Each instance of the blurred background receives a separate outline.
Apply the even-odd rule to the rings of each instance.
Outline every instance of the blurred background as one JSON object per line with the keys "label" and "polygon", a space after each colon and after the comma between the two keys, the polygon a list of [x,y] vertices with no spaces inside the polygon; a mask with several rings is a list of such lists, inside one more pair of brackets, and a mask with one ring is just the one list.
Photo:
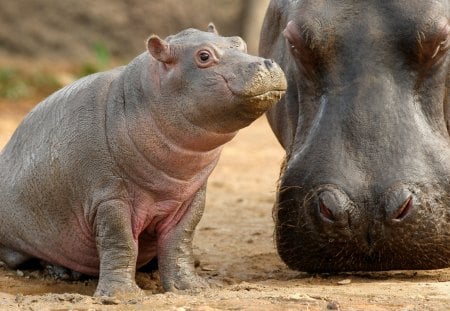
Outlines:
{"label": "blurred background", "polygon": [[238,35],[247,41],[250,53],[256,54],[261,25],[269,0],[95,0],[3,0],[0,7],[0,99],[17,100],[32,96],[43,96],[78,77],[126,63],[145,50],[145,39],[151,34],[157,34],[161,37],[176,33],[183,29],[190,27],[205,29],[210,21],[214,22],[220,34],[225,36]]}
{"label": "blurred background", "polygon": [[257,54],[260,30],[269,0],[94,0],[2,0],[0,6],[0,150],[6,142],[22,118],[35,105],[54,91],[82,76],[125,64],[145,50],[145,42],[149,35],[156,34],[163,38],[190,27],[206,30],[208,23],[213,22],[221,35],[228,36],[239,35],[247,41],[249,53]]}
{"label": "blurred background", "polygon": [[96,45],[103,44],[113,57],[124,58],[133,57],[141,51],[144,45],[144,41],[150,34],[155,33],[163,37],[189,27],[205,29],[210,21],[215,23],[222,35],[240,35],[251,42],[252,52],[256,52],[254,44],[258,42],[253,37],[259,35],[260,24],[268,2],[264,0],[192,0],[188,1],[176,0],[39,0],[4,0],[1,5],[0,16],[0,56],[14,56],[40,58],[68,58],[78,60],[90,57]]}

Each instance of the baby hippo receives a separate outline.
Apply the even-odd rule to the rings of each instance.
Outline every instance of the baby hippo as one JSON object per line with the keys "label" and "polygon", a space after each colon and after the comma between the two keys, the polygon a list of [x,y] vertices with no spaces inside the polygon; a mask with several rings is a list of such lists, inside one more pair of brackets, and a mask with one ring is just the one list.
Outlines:
{"label": "baby hippo", "polygon": [[0,155],[0,259],[12,269],[34,257],[84,274],[100,276],[95,296],[135,295],[142,293],[135,281],[135,271],[157,256],[162,283],[165,290],[180,290],[207,285],[195,272],[193,261],[192,238],[204,208],[207,179],[216,165],[223,145],[234,137],[239,129],[247,126],[271,107],[285,92],[286,82],[283,72],[274,61],[248,55],[244,41],[238,37],[220,37],[211,23],[206,32],[190,28],[163,40],[154,35],[147,40],[147,50],[126,66],[85,77],[58,91],[36,106],[22,122]]}

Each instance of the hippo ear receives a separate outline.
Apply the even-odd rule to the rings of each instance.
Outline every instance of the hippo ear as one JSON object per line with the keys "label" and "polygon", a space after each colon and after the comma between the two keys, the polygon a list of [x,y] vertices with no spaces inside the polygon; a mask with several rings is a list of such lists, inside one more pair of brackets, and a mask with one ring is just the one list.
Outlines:
{"label": "hippo ear", "polygon": [[172,60],[172,56],[170,50],[170,46],[167,42],[160,38],[156,35],[151,35],[147,41],[147,47],[150,54],[156,59],[161,62],[166,63],[170,63]]}
{"label": "hippo ear", "polygon": [[208,25],[207,31],[213,33],[217,35],[219,35],[214,24],[211,21]]}

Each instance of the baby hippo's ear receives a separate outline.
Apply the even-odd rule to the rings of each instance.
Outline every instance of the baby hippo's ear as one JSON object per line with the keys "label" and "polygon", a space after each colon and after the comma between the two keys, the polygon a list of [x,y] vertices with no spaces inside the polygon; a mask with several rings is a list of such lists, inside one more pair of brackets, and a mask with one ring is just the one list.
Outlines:
{"label": "baby hippo's ear", "polygon": [[147,47],[149,52],[153,57],[159,61],[164,63],[168,63],[172,62],[172,56],[170,50],[170,46],[167,42],[160,38],[156,35],[151,35],[147,41]]}
{"label": "baby hippo's ear", "polygon": [[213,33],[217,35],[219,35],[214,24],[211,21],[208,25],[207,31]]}

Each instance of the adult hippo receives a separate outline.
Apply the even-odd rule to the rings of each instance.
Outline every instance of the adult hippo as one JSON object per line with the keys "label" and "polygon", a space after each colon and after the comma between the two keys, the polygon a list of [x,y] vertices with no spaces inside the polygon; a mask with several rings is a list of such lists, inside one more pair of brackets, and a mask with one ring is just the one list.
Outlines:
{"label": "adult hippo", "polygon": [[420,269],[444,268],[450,265],[450,112],[449,87],[450,5],[448,0],[425,1],[413,0],[334,1],[318,0],[271,0],[262,31],[260,50],[262,56],[275,59],[285,71],[288,81],[288,93],[268,114],[269,123],[287,154],[282,168],[274,214],[276,221],[276,241],[279,254],[289,267],[309,272],[363,270]]}

